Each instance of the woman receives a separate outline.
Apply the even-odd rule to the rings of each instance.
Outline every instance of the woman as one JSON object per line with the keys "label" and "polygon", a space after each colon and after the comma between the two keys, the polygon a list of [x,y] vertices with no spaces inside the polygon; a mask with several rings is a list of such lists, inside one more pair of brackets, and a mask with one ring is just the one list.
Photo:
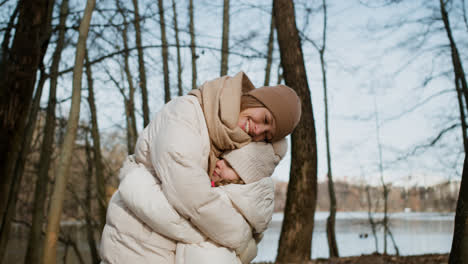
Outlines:
{"label": "woman", "polygon": [[[140,191],[151,197],[155,195],[163,196],[175,210],[152,203],[150,198],[144,205],[141,200],[131,206],[132,200],[123,201],[119,190],[113,197],[108,209],[107,222],[103,232],[101,244],[101,255],[103,262],[114,263],[173,263],[176,244],[171,236],[176,236],[178,240],[197,244],[206,238],[190,231],[195,227],[211,240],[223,246],[234,250],[240,255],[252,245],[253,238],[250,226],[237,211],[220,200],[218,193],[211,189],[209,174],[211,175],[221,154],[225,151],[239,148],[253,141],[267,141],[274,142],[290,134],[299,121],[301,112],[300,102],[295,92],[287,86],[264,87],[256,89],[242,71],[233,77],[226,76],[204,83],[200,89],[194,90],[188,95],[172,100],[161,109],[140,135],[135,150],[135,163],[141,167],[141,172],[151,173],[154,177],[155,183],[148,182]],[[133,182],[141,173],[128,174],[124,167],[120,174],[124,182]],[[164,226],[160,223],[170,223],[170,226]],[[158,215],[158,211],[164,212],[164,215]]]}

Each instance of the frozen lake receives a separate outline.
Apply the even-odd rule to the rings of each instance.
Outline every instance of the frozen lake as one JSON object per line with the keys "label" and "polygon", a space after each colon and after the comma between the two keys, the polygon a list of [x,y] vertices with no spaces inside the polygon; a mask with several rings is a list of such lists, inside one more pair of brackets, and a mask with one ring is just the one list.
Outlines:
{"label": "frozen lake", "polygon": [[[454,223],[454,213],[412,213],[396,213],[390,214],[390,227],[401,255],[410,255],[430,253],[447,253],[450,251],[453,233]],[[339,252],[341,256],[352,256],[364,254],[369,254],[375,252],[375,243],[368,220],[367,212],[337,212],[336,233]],[[258,255],[254,261],[272,261],[276,258],[278,243],[283,217],[282,213],[273,214],[273,219],[260,244],[258,250]],[[326,219],[329,213],[327,212],[317,212],[315,215],[315,224],[312,245],[312,258],[328,258],[328,247],[326,235]],[[379,252],[383,252],[383,230],[379,228],[378,235]],[[394,254],[395,250],[389,237],[387,244],[389,254]],[[375,218],[381,218],[384,214],[374,214]],[[363,234],[368,234],[366,238]]]}

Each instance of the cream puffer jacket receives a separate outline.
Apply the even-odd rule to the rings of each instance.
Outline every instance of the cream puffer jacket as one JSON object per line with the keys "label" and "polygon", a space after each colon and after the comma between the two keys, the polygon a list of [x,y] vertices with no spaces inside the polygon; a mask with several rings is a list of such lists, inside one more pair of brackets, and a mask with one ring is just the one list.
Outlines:
{"label": "cream puffer jacket", "polygon": [[[274,187],[273,180],[268,177],[252,183],[240,185],[238,184],[231,184],[215,188],[220,194],[222,200],[236,208],[247,220],[253,229],[254,233],[261,235],[267,227],[271,219],[274,207]],[[257,254],[256,245],[258,241],[250,240],[247,249],[241,254],[236,256],[236,253],[211,241],[205,241],[198,243],[187,244],[182,242],[177,244],[176,255],[176,264],[195,264],[199,263],[210,264],[228,264],[249,263],[254,259]]]}
{"label": "cream puffer jacket", "polygon": [[[148,198],[145,204],[135,200],[133,205],[131,198],[125,195],[125,188],[120,188],[124,182],[134,183],[138,182],[136,175],[144,174],[123,172],[121,185],[111,201],[108,209],[106,225],[102,236],[100,252],[104,263],[174,263],[175,257],[176,241],[192,244],[202,243],[206,238],[222,246],[233,250],[238,254],[243,253],[252,243],[252,230],[245,218],[231,205],[227,204],[220,198],[220,194],[210,186],[209,178],[206,172],[208,156],[210,148],[209,139],[203,113],[197,99],[192,96],[184,96],[173,100],[165,105],[140,135],[135,151],[135,161],[146,172],[152,175],[153,184],[144,183],[138,186],[138,192]],[[159,197],[168,203],[154,203],[150,197]],[[125,203],[122,197],[127,197]]]}

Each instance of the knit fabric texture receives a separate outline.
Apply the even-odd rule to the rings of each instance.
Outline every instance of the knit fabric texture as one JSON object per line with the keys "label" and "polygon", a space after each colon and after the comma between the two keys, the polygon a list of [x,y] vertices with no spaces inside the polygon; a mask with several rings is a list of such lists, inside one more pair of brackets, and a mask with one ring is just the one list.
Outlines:
{"label": "knit fabric texture", "polygon": [[271,176],[276,166],[284,156],[287,150],[287,142],[285,138],[273,143],[272,144],[263,142],[252,142],[242,148],[227,152],[223,154],[223,157],[237,173],[242,180],[247,184],[255,182],[265,177]]}
{"label": "knit fabric texture", "polygon": [[274,142],[280,140],[292,132],[299,122],[301,115],[301,102],[295,91],[291,88],[285,85],[281,85],[274,86],[267,86],[251,90],[248,94],[249,95],[255,98],[265,105],[267,109],[271,112],[274,117],[276,124],[276,129],[271,142]]}

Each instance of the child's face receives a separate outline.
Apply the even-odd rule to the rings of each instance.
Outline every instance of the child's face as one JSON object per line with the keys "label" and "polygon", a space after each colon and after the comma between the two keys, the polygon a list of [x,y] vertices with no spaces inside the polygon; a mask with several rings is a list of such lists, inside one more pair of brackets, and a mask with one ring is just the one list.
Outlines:
{"label": "child's face", "polygon": [[228,181],[239,180],[240,178],[236,172],[234,170],[225,160],[221,159],[216,162],[216,166],[212,176],[212,181],[217,182],[223,179]]}

